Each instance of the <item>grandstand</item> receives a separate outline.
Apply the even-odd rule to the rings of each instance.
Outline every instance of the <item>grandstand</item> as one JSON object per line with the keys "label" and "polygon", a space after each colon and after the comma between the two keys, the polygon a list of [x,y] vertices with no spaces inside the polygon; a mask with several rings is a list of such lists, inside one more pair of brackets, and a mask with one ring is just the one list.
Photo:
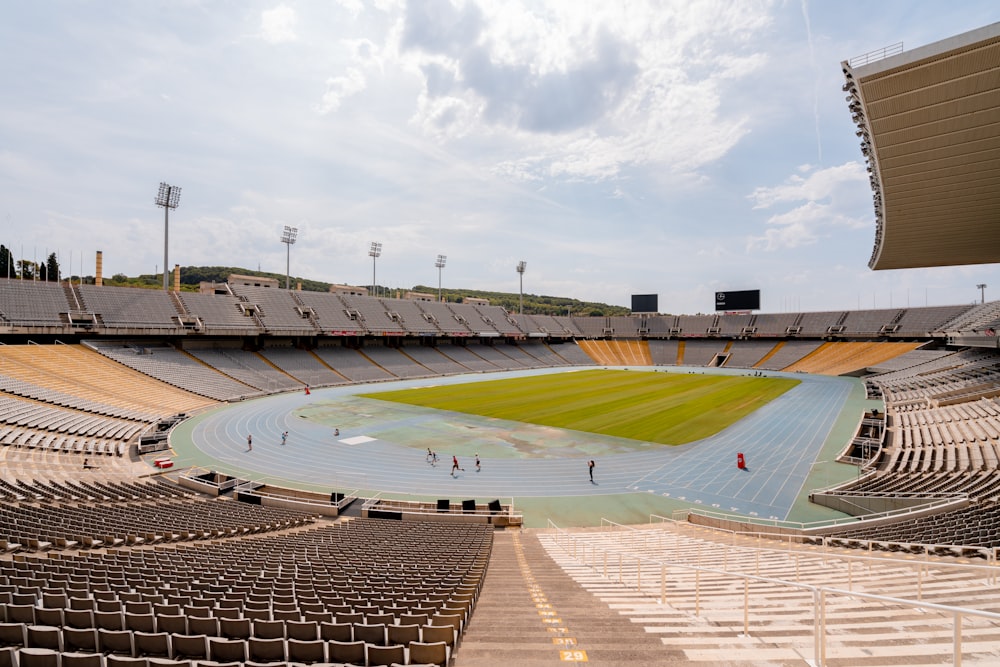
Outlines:
{"label": "grandstand", "polygon": [[[1000,660],[997,561],[1000,545],[1000,303],[819,312],[686,314],[615,317],[516,315],[496,306],[425,302],[236,286],[211,294],[0,280],[0,665],[68,667],[325,664],[480,666],[553,663],[733,665],[997,664]],[[364,489],[365,476],[348,471],[318,488],[280,487],[248,462],[242,439],[252,425],[278,432],[289,421],[259,406],[336,410],[340,420],[364,423],[375,436],[341,442],[401,474],[432,461],[391,460],[385,429],[349,401],[312,404],[309,391],[335,397],[350,385],[412,380],[411,384],[463,381],[474,374],[549,372],[592,366],[815,378],[818,387],[852,378],[864,397],[850,403],[850,429],[831,429],[829,457],[854,466],[846,483],[822,484],[825,461],[812,461],[808,475],[777,481],[802,488],[795,508],[808,522],[741,514],[652,491],[649,470],[634,485],[569,497],[578,526],[559,525],[549,513],[542,528],[523,529],[515,505],[546,513],[546,492],[566,481],[534,477],[535,462],[485,458],[486,467],[507,465],[538,488],[509,502],[394,497],[393,489]],[[991,26],[953,40],[843,70],[871,172],[877,223],[873,268],[996,261],[991,216],[994,169],[967,156],[995,138],[983,114],[996,114],[997,104],[970,110],[972,98],[992,99],[1000,28]],[[206,469],[173,470],[172,444],[207,415],[241,408],[261,415],[206,437],[224,452]],[[427,417],[413,411],[398,418],[428,431],[428,444],[448,448]],[[781,431],[780,414],[764,418],[776,450],[798,446]],[[703,476],[689,456],[674,461],[688,490]],[[608,515],[636,516],[650,506],[664,511],[623,526]],[[951,144],[948,169],[929,168]],[[954,178],[981,180],[975,188],[953,189]],[[469,422],[454,422],[450,437],[461,439]],[[906,157],[893,148],[902,136],[912,145]],[[292,445],[269,461],[296,460]],[[928,181],[913,189],[908,177],[919,170]],[[927,119],[926,98],[941,112]],[[938,227],[955,243],[941,244]]]}
{"label": "grandstand", "polygon": [[[24,569],[4,571],[0,587],[8,649],[18,657],[48,651],[70,664],[77,654],[98,656],[109,664],[120,658],[254,663],[258,659],[285,661],[410,661],[423,654],[436,664],[490,665],[498,654],[496,640],[471,614],[477,606],[490,624],[511,607],[501,592],[509,583],[461,574],[460,589],[431,593],[443,582],[425,576],[409,583],[414,599],[398,597],[390,558],[375,572],[350,571],[342,593],[317,587],[334,576],[330,560],[282,555],[305,583],[252,595],[267,578],[256,553],[323,553],[332,546],[365,557],[339,525],[385,532],[392,544],[440,530],[448,546],[473,526],[502,528],[510,519],[482,508],[452,528],[448,517],[466,515],[379,497],[365,502],[367,519],[337,518],[362,502],[352,490],[331,506],[316,495],[212,472],[209,479],[227,480],[206,497],[204,481],[180,486],[171,471],[153,468],[180,417],[248,398],[373,382],[586,366],[667,367],[860,376],[879,407],[844,444],[839,458],[861,465],[862,475],[838,487],[813,490],[809,498],[850,518],[821,527],[779,529],[799,539],[768,551],[768,579],[790,581],[778,562],[808,557],[788,550],[820,544],[827,559],[850,559],[852,551],[911,552],[940,559],[995,558],[1000,544],[994,516],[1000,503],[1000,360],[994,349],[957,346],[955,334],[995,318],[996,304],[819,313],[659,316],[608,318],[517,316],[498,308],[236,287],[230,295],[134,295],[92,286],[54,293],[50,285],[17,285],[18,295],[37,296],[48,319],[8,305],[3,313],[9,345],[0,346],[0,454],[3,462],[0,546],[30,570],[35,587],[19,585]],[[614,586],[637,605],[657,596],[654,569],[676,564],[676,557],[648,550],[598,544],[584,528],[553,532],[497,533],[497,548],[468,553],[473,562],[520,571],[516,545],[530,545],[534,566],[594,586],[593,555],[604,549],[621,569]],[[682,653],[688,663],[715,664],[728,645],[718,633],[697,633],[688,625],[656,621],[660,640],[627,625],[604,637],[599,628],[615,624],[595,598],[578,622],[590,638],[614,654],[626,640],[652,664],[663,651]],[[249,569],[218,566],[235,598],[196,588],[194,578],[165,567],[160,559],[211,569],[226,550],[237,549]],[[44,564],[65,561],[67,583],[109,546],[120,561],[102,561],[108,588],[68,588]],[[865,591],[894,601],[903,619],[914,595],[887,573],[904,566],[892,560],[885,577]],[[965,652],[972,657],[988,654],[990,618],[967,616]],[[769,655],[805,654],[815,643],[806,624],[791,626]],[[943,653],[942,641],[923,638],[895,651],[903,664]],[[682,577],[668,591],[668,604],[680,610],[700,584]],[[682,525],[658,526],[657,545],[689,539]],[[719,529],[736,520],[692,509],[688,519]],[[704,608],[684,612],[710,618],[732,602],[704,594]],[[400,577],[413,569],[423,545],[399,552]],[[501,649],[513,659],[545,650],[530,641]],[[941,564],[942,572],[922,571],[927,580],[954,582],[956,574]],[[934,603],[968,610],[977,603],[957,595]],[[759,592],[752,614],[766,615],[773,593]],[[835,617],[867,612],[861,602],[836,608]],[[854,653],[831,645],[822,649],[851,664]],[[821,584],[832,591],[845,585],[825,573]],[[757,620],[746,631],[765,636],[766,621]],[[411,513],[434,522],[388,521]],[[24,335],[59,344],[18,344]],[[772,527],[743,528],[762,539]],[[58,514],[37,509],[40,502],[60,508]],[[40,629],[59,628],[58,642]],[[861,632],[846,622],[836,632]],[[748,554],[734,555],[729,572]],[[698,540],[726,540],[706,532]]]}

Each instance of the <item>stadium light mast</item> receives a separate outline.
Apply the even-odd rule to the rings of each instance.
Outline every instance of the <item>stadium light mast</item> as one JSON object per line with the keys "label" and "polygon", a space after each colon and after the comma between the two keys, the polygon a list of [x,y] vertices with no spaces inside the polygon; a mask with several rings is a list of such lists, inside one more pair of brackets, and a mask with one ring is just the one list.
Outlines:
{"label": "stadium light mast", "polygon": [[526,262],[522,260],[517,263],[516,270],[519,275],[520,290],[519,293],[519,314],[523,314],[523,275],[525,271],[526,267]]}
{"label": "stadium light mast", "polygon": [[163,285],[164,291],[169,291],[168,248],[169,210],[178,208],[181,188],[177,186],[173,186],[161,181],[155,203],[155,205],[164,209],[164,264]]}
{"label": "stadium light mast", "polygon": [[290,246],[296,242],[298,230],[296,227],[291,227],[285,224],[280,241],[286,245],[286,290],[290,290]]}
{"label": "stadium light mast", "polygon": [[976,286],[981,292],[981,304],[985,304],[985,293],[984,291],[987,286],[986,284],[981,283]]}
{"label": "stadium light mast", "polygon": [[373,272],[372,289],[373,295],[376,295],[376,259],[381,255],[382,247],[382,243],[373,241],[370,246],[369,255],[373,260]]}
{"label": "stadium light mast", "polygon": [[442,282],[442,271],[445,266],[447,257],[439,254],[435,262],[435,267],[438,268],[439,274],[439,278],[438,301],[441,302],[442,300],[442,290],[441,286]]}

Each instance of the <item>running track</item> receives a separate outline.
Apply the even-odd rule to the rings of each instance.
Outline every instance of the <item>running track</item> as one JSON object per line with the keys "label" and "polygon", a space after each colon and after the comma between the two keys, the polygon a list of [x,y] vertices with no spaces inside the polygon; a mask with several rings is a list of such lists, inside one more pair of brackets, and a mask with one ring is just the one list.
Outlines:
{"label": "running track", "polygon": [[[695,443],[675,447],[642,445],[635,452],[632,441],[363,399],[356,394],[411,387],[480,381],[486,379],[568,371],[564,368],[402,381],[388,384],[357,385],[278,395],[224,406],[190,420],[174,431],[171,441],[181,465],[199,465],[275,483],[294,483],[330,490],[357,489],[438,497],[573,497],[632,493],[653,494],[690,504],[770,518],[786,518],[857,380],[849,378],[775,373],[770,374],[802,380],[798,386],[719,434]],[[745,370],[656,367],[655,372],[747,374]],[[450,477],[451,455],[456,453],[465,471]],[[439,452],[440,460],[434,467],[425,460],[428,445]],[[595,485],[587,478],[588,459],[596,459]],[[748,469],[736,468],[736,452],[744,452]],[[475,472],[472,456],[482,453],[482,472]],[[253,451],[247,451],[246,434],[254,434]],[[282,447],[280,433],[288,430],[288,444]],[[651,372],[650,366],[632,370]]]}

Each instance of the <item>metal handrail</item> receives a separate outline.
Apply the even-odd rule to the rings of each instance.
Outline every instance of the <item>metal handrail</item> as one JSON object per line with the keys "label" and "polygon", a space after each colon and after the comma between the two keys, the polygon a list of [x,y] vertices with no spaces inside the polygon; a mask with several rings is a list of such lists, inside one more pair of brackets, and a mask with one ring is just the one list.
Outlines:
{"label": "metal handrail", "polygon": [[903,52],[903,42],[898,42],[885,47],[868,52],[852,58],[848,61],[852,68],[873,63]]}

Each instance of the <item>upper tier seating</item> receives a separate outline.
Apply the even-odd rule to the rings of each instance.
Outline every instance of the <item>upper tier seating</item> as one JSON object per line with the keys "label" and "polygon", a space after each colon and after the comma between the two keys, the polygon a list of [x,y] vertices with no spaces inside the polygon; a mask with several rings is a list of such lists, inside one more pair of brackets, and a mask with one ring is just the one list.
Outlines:
{"label": "upper tier seating", "polygon": [[308,311],[297,297],[299,293],[291,291],[272,288],[237,285],[231,285],[230,290],[248,303],[258,306],[260,320],[269,334],[301,335],[310,335],[318,333],[318,327],[308,315]]}
{"label": "upper tier seating", "polygon": [[417,302],[418,307],[436,326],[442,332],[462,336],[473,333],[464,316],[458,315],[452,306],[458,304],[449,304],[437,302]]}
{"label": "upper tier seating", "polygon": [[402,324],[400,316],[396,313],[389,311],[382,300],[373,298],[344,295],[341,298],[352,315],[362,322],[366,330],[375,335],[390,333],[402,334],[406,332]]}
{"label": "upper tier seating", "polygon": [[14,325],[27,326],[61,326],[64,322],[62,315],[70,310],[70,305],[67,301],[66,295],[61,284],[52,282],[37,282],[0,278],[0,319]]}
{"label": "upper tier seating", "polygon": [[337,295],[315,292],[296,292],[296,297],[306,307],[311,307],[316,316],[317,322],[324,333],[354,334],[366,332],[362,322],[358,317],[353,317],[348,311],[348,307]]}
{"label": "upper tier seating", "polygon": [[206,329],[215,332],[231,332],[238,334],[261,331],[261,327],[250,311],[241,308],[240,304],[244,303],[238,297],[225,294],[205,294],[185,292],[179,292],[178,297],[188,312],[201,321]]}
{"label": "upper tier seating", "polygon": [[104,325],[112,327],[151,329],[176,329],[179,325],[177,318],[178,313],[169,294],[161,290],[155,290],[110,286],[101,286],[81,284],[75,287],[80,297],[81,306],[86,310],[99,316]]}
{"label": "upper tier seating", "polygon": [[756,334],[760,336],[785,336],[789,334],[789,330],[796,326],[796,322],[799,316],[799,313],[761,313],[754,316],[753,325],[756,330]]}
{"label": "upper tier seating", "polygon": [[437,324],[434,317],[428,316],[426,312],[420,308],[419,302],[413,300],[384,298],[379,300],[384,307],[407,332],[417,335],[436,335],[442,332]]}

